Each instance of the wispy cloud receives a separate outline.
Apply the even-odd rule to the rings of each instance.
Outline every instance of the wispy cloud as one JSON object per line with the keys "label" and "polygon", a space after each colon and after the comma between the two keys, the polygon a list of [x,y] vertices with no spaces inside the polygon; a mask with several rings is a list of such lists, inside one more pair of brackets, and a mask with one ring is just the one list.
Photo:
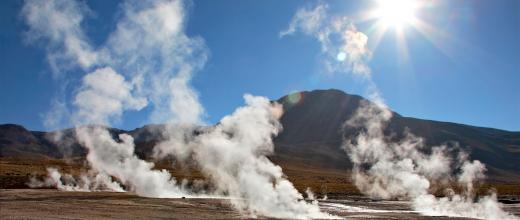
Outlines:
{"label": "wispy cloud", "polygon": [[[184,33],[186,19],[183,1],[132,1],[126,2],[121,5],[123,13],[116,25],[116,29],[110,34],[106,42],[98,46],[95,51],[82,30],[83,19],[93,12],[82,2],[57,0],[53,1],[26,1],[21,13],[28,27],[26,37],[29,42],[36,43],[41,42],[46,51],[49,63],[56,76],[64,72],[70,71],[79,72],[72,69],[79,66],[82,70],[95,72],[97,68],[101,69],[107,67],[111,68],[115,74],[120,75],[126,80],[134,82],[139,79],[139,85],[131,88],[133,93],[148,100],[148,104],[152,105],[151,121],[157,123],[168,121],[196,124],[204,121],[204,109],[198,100],[198,94],[190,84],[193,73],[203,67],[209,54],[201,37],[189,37]],[[52,123],[56,118],[52,110],[46,114],[49,118],[43,119]],[[76,104],[76,108],[87,105]],[[121,114],[110,114],[115,117]],[[82,112],[80,108],[75,112]],[[84,91],[80,96],[85,96]]]}
{"label": "wispy cloud", "polygon": [[137,110],[144,108],[147,104],[147,100],[142,97],[134,97],[131,91],[133,90],[133,85],[125,80],[122,76],[109,67],[96,69],[94,72],[89,73],[83,77],[82,87],[79,90],[75,98],[74,103],[78,110],[75,115],[75,119],[81,123],[105,124],[114,118],[119,119],[123,111],[128,109]]}
{"label": "wispy cloud", "polygon": [[56,98],[54,98],[51,102],[51,108],[45,113],[41,115],[43,119],[44,126],[48,128],[57,129],[66,124],[69,117],[70,117],[70,113],[65,102]]}
{"label": "wispy cloud", "polygon": [[353,23],[349,18],[342,16],[333,16],[328,13],[328,5],[324,4],[320,4],[311,9],[307,8],[301,8],[297,10],[290,23],[287,29],[280,32],[279,37],[285,37],[300,32],[313,37],[318,40],[321,45],[321,59],[324,69],[328,73],[353,73],[357,75],[368,76],[372,73],[367,64],[371,57],[371,51],[367,48],[368,38],[364,33],[358,31]]}
{"label": "wispy cloud", "polygon": [[89,14],[89,9],[82,3],[78,1],[68,1],[64,0],[46,1],[28,0],[24,6],[21,13],[25,21],[29,28],[25,36],[28,42],[35,43],[40,42],[47,51],[47,59],[53,71],[57,77],[63,71],[71,68],[77,65],[86,70],[98,61],[98,55],[87,41],[84,33],[81,27],[84,17]]}
{"label": "wispy cloud", "polygon": [[202,38],[187,36],[185,32],[186,14],[182,1],[131,1],[123,4],[123,16],[117,24],[116,29],[108,38],[106,49],[111,55],[111,63],[115,64],[121,71],[128,75],[142,74],[143,80],[143,86],[140,92],[148,98],[153,106],[153,112],[150,117],[152,122],[160,123],[165,121],[187,123],[201,123],[204,115],[204,109],[198,100],[198,94],[190,84],[193,73],[203,67],[207,59],[208,51]]}

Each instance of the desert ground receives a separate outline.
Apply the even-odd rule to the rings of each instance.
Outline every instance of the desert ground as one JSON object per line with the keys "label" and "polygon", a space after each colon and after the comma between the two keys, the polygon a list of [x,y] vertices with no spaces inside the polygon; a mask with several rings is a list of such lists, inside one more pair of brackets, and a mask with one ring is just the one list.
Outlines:
{"label": "desert ground", "polygon": [[[238,213],[231,205],[228,199],[194,198],[178,198],[174,199],[164,198],[144,198],[131,193],[99,192],[66,192],[53,189],[28,189],[26,184],[31,176],[40,176],[45,174],[45,167],[59,167],[63,172],[75,174],[79,173],[83,168],[75,163],[56,160],[26,160],[1,158],[0,163],[0,201],[0,219],[246,219],[254,217]],[[309,186],[321,199],[326,193],[329,200],[320,200],[319,204],[323,210],[337,216],[353,219],[456,219],[456,218],[423,216],[411,210],[409,202],[399,201],[372,200],[362,196],[351,182],[346,171],[339,171],[307,168],[283,164],[284,169],[289,178],[302,193]],[[503,204],[505,210],[520,217],[520,201],[518,184],[484,184],[479,191],[485,192],[490,188],[494,188]],[[195,179],[202,178],[201,173],[179,170],[171,170],[173,175],[178,179]],[[262,215],[256,217],[262,219]]]}
{"label": "desert ground", "polygon": [[[130,193],[100,192],[66,192],[49,189],[0,189],[0,219],[249,219],[254,217],[241,214],[234,210],[228,199],[196,198],[150,198],[140,197]],[[322,209],[334,215],[350,219],[464,219],[458,218],[423,216],[410,210],[409,202],[401,201],[377,201],[357,196],[336,200],[323,200],[319,203]],[[516,215],[520,215],[520,204],[504,204],[504,209]],[[261,215],[256,218],[265,219]]]}

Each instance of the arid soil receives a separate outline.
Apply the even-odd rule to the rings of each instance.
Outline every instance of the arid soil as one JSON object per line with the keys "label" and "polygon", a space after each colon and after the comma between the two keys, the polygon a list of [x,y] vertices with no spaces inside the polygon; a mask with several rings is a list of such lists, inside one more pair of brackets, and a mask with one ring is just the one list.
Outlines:
{"label": "arid soil", "polygon": [[216,219],[222,219],[239,218],[242,216],[235,211],[226,200],[218,199],[171,199],[149,198],[140,197],[130,193],[96,192],[65,192],[54,190],[9,189],[11,190],[0,190],[0,219]]}
{"label": "arid soil", "polygon": [[[248,219],[252,216],[242,215],[235,211],[227,199],[202,199],[194,198],[184,199],[180,198],[174,199],[146,198],[129,193],[95,192],[65,192],[47,189],[0,189],[0,219]],[[356,219],[454,219],[445,217],[426,217],[410,211],[408,202],[390,201],[374,201],[357,197],[345,200],[330,200],[319,202],[322,209],[338,216]],[[503,206],[511,212],[516,210],[518,216],[520,208],[520,204],[508,204]]]}

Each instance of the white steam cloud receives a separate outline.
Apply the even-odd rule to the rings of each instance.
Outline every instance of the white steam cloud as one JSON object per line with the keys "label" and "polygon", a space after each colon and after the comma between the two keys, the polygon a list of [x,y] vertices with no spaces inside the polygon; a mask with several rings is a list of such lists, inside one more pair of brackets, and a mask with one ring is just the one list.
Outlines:
{"label": "white steam cloud", "polygon": [[[181,192],[175,181],[166,170],[153,170],[154,164],[140,159],[134,153],[134,145],[132,137],[123,133],[115,140],[104,126],[117,121],[125,110],[139,110],[148,105],[148,98],[153,102],[164,101],[155,99],[154,92],[142,91],[142,85],[144,76],[153,74],[157,71],[161,71],[161,81],[172,81],[180,76],[185,78],[184,73],[176,74],[171,67],[155,67],[156,63],[145,65],[136,61],[158,50],[168,51],[177,48],[165,48],[160,41],[169,42],[182,31],[182,4],[178,1],[161,1],[139,2],[141,12],[130,3],[122,5],[126,11],[115,32],[111,34],[107,44],[100,47],[96,52],[87,42],[80,26],[85,13],[89,11],[86,5],[73,1],[27,1],[22,12],[27,22],[31,34],[49,42],[52,47],[47,48],[49,57],[61,57],[64,62],[77,63],[84,71],[93,66],[106,66],[95,69],[83,77],[82,83],[75,96],[73,104],[77,108],[72,113],[72,120],[75,125],[88,124],[97,124],[102,126],[78,126],[75,133],[79,141],[88,151],[87,159],[92,170],[96,175],[91,177],[111,176],[139,195],[155,197],[176,197],[186,194]],[[49,176],[59,189],[68,189],[97,190],[92,185],[84,183],[71,187],[70,176],[65,178],[58,175],[56,170],[49,170]],[[175,57],[176,53],[165,53],[153,58],[165,63],[170,62],[164,56]],[[162,29],[166,28],[166,32],[157,32],[157,36],[163,37],[159,41],[150,39],[151,33]],[[133,80],[129,81],[115,70],[124,71]],[[141,71],[135,72],[127,70],[139,67],[145,68]],[[51,60],[51,66],[62,64]],[[141,29],[148,30],[147,34],[140,34]],[[189,63],[181,60],[180,63],[190,67]],[[129,37],[123,34],[133,34],[135,38]],[[185,42],[176,42],[176,45],[183,45]],[[134,39],[138,36],[146,36],[141,39]],[[189,86],[178,88],[189,90]],[[169,88],[162,86],[158,86],[154,88]],[[65,183],[58,183],[61,178]],[[122,56],[125,54],[133,54],[130,56]],[[107,190],[115,189],[107,186]],[[134,49],[124,51],[125,48]],[[158,80],[150,77],[150,80]]]}
{"label": "white steam cloud", "polygon": [[[474,183],[484,178],[485,166],[478,161],[469,161],[463,152],[455,162],[448,154],[446,146],[433,146],[430,154],[424,153],[426,147],[422,139],[408,132],[399,142],[392,141],[390,137],[385,136],[383,132],[392,115],[387,107],[371,103],[364,103],[353,118],[346,122],[345,126],[357,128],[361,128],[361,132],[355,138],[345,141],[344,146],[353,163],[353,178],[358,189],[363,193],[372,197],[385,199],[394,198],[403,198],[412,200],[414,210],[426,215],[466,217],[484,219],[517,219],[516,217],[503,211],[494,194],[480,198],[475,198]],[[446,185],[455,178],[464,192],[459,195],[449,188],[447,197],[438,198],[432,194],[432,184]],[[461,170],[456,178],[452,177],[452,173],[457,170]]]}
{"label": "white steam cloud", "polygon": [[98,59],[98,55],[89,44],[81,27],[85,14],[89,14],[89,9],[83,4],[79,2],[63,0],[47,1],[35,1],[27,1],[22,10],[22,14],[29,28],[26,37],[29,42],[36,42],[41,40],[44,45],[47,52],[47,59],[54,73],[58,74],[63,68],[68,69],[72,68],[71,64],[76,64],[85,70],[96,63]]}
{"label": "white steam cloud", "polygon": [[[288,29],[279,33],[281,37],[300,31],[317,39],[321,43],[323,61],[330,72],[350,72],[364,76],[368,83],[368,91],[373,103],[363,103],[352,118],[345,122],[345,126],[361,131],[353,137],[347,137],[344,142],[343,147],[350,157],[353,164],[353,179],[358,189],[363,193],[371,197],[387,199],[392,198],[403,198],[412,200],[414,209],[425,215],[439,215],[476,218],[483,219],[519,219],[503,211],[494,193],[479,199],[475,198],[474,183],[484,178],[485,166],[478,161],[470,161],[465,153],[461,153],[455,162],[448,154],[446,146],[434,146],[428,154],[423,139],[415,136],[407,131],[401,140],[396,141],[394,136],[386,136],[384,131],[393,114],[385,104],[375,84],[371,79],[370,69],[366,63],[370,58],[371,53],[367,48],[368,36],[356,30],[355,25],[345,17],[332,17],[327,14],[327,5],[321,4],[312,9],[301,8],[297,11],[289,25]],[[449,195],[442,198],[436,198],[431,192],[435,183],[444,186],[455,179],[465,192],[457,195],[453,190],[449,191]],[[451,176],[455,171],[460,171],[455,177]]]}
{"label": "white steam cloud", "polygon": [[[158,158],[172,156],[182,163],[193,159],[214,188],[213,195],[223,195],[232,197],[231,202],[238,210],[247,215],[289,218],[328,218],[333,217],[320,211],[316,201],[308,203],[284,176],[280,167],[272,163],[266,156],[273,153],[272,137],[281,129],[278,119],[282,113],[282,107],[264,98],[245,95],[247,106],[238,109],[231,115],[223,118],[219,124],[203,129],[196,127],[203,123],[204,109],[198,99],[198,94],[189,83],[195,71],[203,67],[208,55],[203,39],[185,35],[186,16],[182,0],[165,0],[160,1],[129,1],[121,4],[122,13],[113,32],[108,35],[107,41],[95,50],[88,44],[80,26],[85,14],[90,11],[85,4],[73,1],[27,1],[22,12],[30,31],[41,40],[53,43],[51,48],[46,48],[49,56],[65,57],[69,62],[78,64],[86,74],[82,78],[81,85],[77,88],[73,102],[72,121],[76,127],[75,134],[81,145],[88,149],[87,159],[91,170],[89,175],[83,175],[77,180],[69,175],[62,175],[55,169],[48,169],[49,176],[43,181],[33,181],[32,186],[53,186],[63,190],[110,190],[114,191],[129,190],[141,196],[156,197],[166,197],[197,196],[174,179],[167,170],[154,170],[154,163],[145,161],[136,156],[133,138],[127,134],[117,134],[105,127],[119,120],[125,111],[142,109],[149,106],[152,110],[150,119],[155,122],[170,122],[160,133],[166,140],[154,147],[154,155]],[[58,15],[63,22],[56,23],[53,17]],[[78,45],[67,43],[74,40]],[[63,63],[51,62],[57,66]],[[35,22],[40,19],[47,22]]]}
{"label": "white steam cloud", "polygon": [[184,29],[186,15],[184,9],[183,1],[130,1],[122,4],[124,15],[119,21],[115,31],[109,36],[104,52],[110,54],[111,64],[115,65],[123,72],[133,77],[137,76],[142,77],[142,86],[138,89],[138,93],[147,97],[153,106],[151,117],[152,122],[161,123],[166,121],[170,122],[190,124],[201,123],[204,110],[198,99],[198,93],[189,85],[193,72],[203,67],[207,59],[208,53],[203,39],[199,37],[190,37],[185,34]]}
{"label": "white steam cloud", "polygon": [[232,114],[223,118],[220,123],[196,136],[187,149],[178,147],[179,139],[168,140],[167,144],[159,144],[163,157],[170,154],[182,161],[192,158],[196,161],[204,174],[212,180],[218,193],[222,193],[236,199],[231,200],[232,204],[243,213],[253,216],[261,215],[282,218],[332,218],[329,214],[322,213],[316,203],[308,203],[304,201],[302,196],[284,176],[281,167],[274,164],[266,157],[274,152],[274,147],[272,141],[272,136],[277,134],[281,128],[278,119],[282,113],[282,107],[278,104],[271,104],[267,98],[244,95],[247,106],[239,108]]}
{"label": "white steam cloud", "polygon": [[86,74],[83,78],[82,87],[75,97],[74,104],[77,107],[78,111],[75,116],[79,122],[102,124],[109,121],[110,118],[119,118],[124,110],[128,109],[133,110],[139,110],[147,105],[147,101],[145,98],[135,97],[130,93],[133,89],[133,85],[126,81],[123,76],[117,73],[110,67],[96,69],[94,72]]}
{"label": "white steam cloud", "polygon": [[111,177],[103,173],[96,173],[82,174],[79,179],[74,178],[72,175],[68,174],[63,175],[55,168],[47,168],[48,177],[43,180],[40,180],[34,177],[32,177],[28,185],[32,188],[53,187],[65,191],[107,191],[124,192],[124,190],[120,184],[114,181],[113,181]]}
{"label": "white steam cloud", "polygon": [[[83,76],[82,85],[78,88],[73,101],[75,109],[71,113],[77,139],[88,151],[87,159],[93,175],[83,175],[80,182],[68,175],[61,176],[57,170],[53,169],[48,170],[49,178],[42,183],[46,185],[53,184],[59,189],[70,190],[98,190],[98,185],[89,183],[104,180],[102,177],[111,176],[139,195],[154,197],[178,197],[188,194],[180,189],[175,179],[165,170],[154,170],[154,164],[140,159],[135,155],[133,138],[125,133],[115,138],[105,126],[118,121],[125,110],[141,110],[151,102],[160,111],[164,102],[169,103],[170,118],[185,119],[190,123],[198,122],[202,109],[198,101],[197,95],[188,84],[191,77],[191,71],[204,63],[206,58],[204,54],[195,62],[190,60],[192,55],[200,50],[204,51],[201,39],[192,39],[183,34],[183,6],[181,1],[144,1],[128,2],[122,5],[124,13],[114,32],[110,34],[106,44],[99,47],[98,51],[93,51],[85,39],[81,26],[85,14],[89,12],[87,5],[73,1],[57,1],[26,1],[22,11],[32,38],[48,42],[50,46],[46,48],[49,57],[61,57],[63,62],[78,64],[84,71],[94,66],[102,66]],[[61,67],[62,63],[52,59],[50,63],[53,67]],[[104,187],[105,190],[122,191],[121,187]],[[94,126],[79,126],[83,124],[97,124]],[[61,104],[60,109],[66,109],[66,105]],[[64,136],[57,133],[56,139]],[[51,114],[49,119],[58,118]],[[117,73],[122,70],[126,76]],[[103,184],[109,186],[114,184]]]}
{"label": "white steam cloud", "polygon": [[127,134],[121,134],[118,136],[119,142],[114,139],[107,129],[95,126],[97,127],[83,127],[77,128],[77,137],[89,150],[87,159],[91,165],[91,168],[99,172],[108,174],[116,178],[130,188],[130,190],[141,196],[152,197],[179,197],[184,196],[188,193],[182,191],[176,184],[175,180],[167,170],[154,170],[154,164],[140,159],[135,155],[133,138]]}
{"label": "white steam cloud", "polygon": [[321,43],[322,60],[325,70],[329,73],[335,73],[337,72],[346,73],[350,72],[359,75],[366,76],[371,74],[370,69],[367,64],[371,56],[371,53],[367,46],[368,38],[366,35],[358,31],[352,21],[346,17],[338,16],[328,16],[328,5],[321,4],[312,9],[300,8],[293,17],[287,29],[280,32],[280,37],[284,37],[300,31],[317,39]]}

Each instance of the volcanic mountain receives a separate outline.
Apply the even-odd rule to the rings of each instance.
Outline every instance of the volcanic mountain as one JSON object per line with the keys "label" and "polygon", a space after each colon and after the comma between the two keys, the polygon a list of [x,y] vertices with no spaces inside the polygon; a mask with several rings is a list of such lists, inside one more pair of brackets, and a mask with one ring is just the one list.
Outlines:
{"label": "volcanic mountain", "polygon": [[[368,100],[356,95],[349,95],[337,89],[295,93],[281,98],[277,101],[283,104],[285,112],[281,119],[284,130],[279,136],[275,138],[276,148],[275,157],[282,161],[288,161],[320,167],[342,168],[351,168],[349,159],[341,148],[341,144],[344,137],[349,137],[358,132],[352,128],[343,127],[343,123],[351,118],[362,102]],[[387,126],[385,133],[389,135],[395,135],[398,140],[406,131],[423,138],[427,146],[432,146],[444,144],[453,150],[462,150],[468,152],[472,160],[479,160],[486,164],[488,177],[494,181],[520,181],[520,132],[514,132],[490,128],[479,127],[454,123],[420,119],[402,116],[394,111],[393,116]]]}
{"label": "volcanic mountain", "polygon": [[[299,92],[282,97],[276,101],[282,104],[285,111],[281,119],[283,130],[274,140],[275,144],[275,153],[269,158],[283,167],[290,179],[297,179],[305,169],[305,175],[318,176],[325,182],[334,181],[348,181],[348,170],[352,167],[347,155],[341,147],[343,139],[359,132],[352,128],[343,128],[344,122],[351,118],[362,102],[367,101],[361,96],[347,94],[339,90],[331,89]],[[426,120],[402,116],[395,112],[384,132],[398,139],[406,130],[424,139],[427,146],[445,144],[450,148],[467,151],[471,158],[486,163],[488,180],[495,182],[520,182],[520,132],[514,132],[490,128],[479,127],[454,123]],[[7,158],[26,158],[50,160],[72,158],[83,158],[87,152],[75,140],[74,129],[50,132],[29,131],[20,125],[5,124],[0,126],[0,156],[3,160]],[[149,158],[153,146],[161,137],[154,132],[161,129],[164,125],[149,125],[129,131],[115,129],[109,129],[113,134],[128,133],[134,137],[136,144],[136,153],[143,158]],[[64,141],[57,144],[51,140],[59,134]],[[324,175],[329,177],[320,177]]]}

